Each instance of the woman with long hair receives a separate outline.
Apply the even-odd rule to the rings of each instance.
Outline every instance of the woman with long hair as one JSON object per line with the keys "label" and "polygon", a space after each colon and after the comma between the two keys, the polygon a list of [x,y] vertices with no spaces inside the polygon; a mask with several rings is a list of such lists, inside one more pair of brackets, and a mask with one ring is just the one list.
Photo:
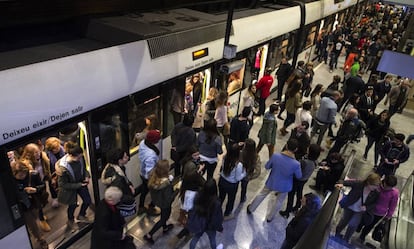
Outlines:
{"label": "woman with long hair", "polygon": [[200,191],[196,196],[194,202],[194,208],[189,213],[189,217],[187,225],[187,229],[194,234],[193,238],[190,243],[190,249],[195,249],[197,243],[203,233],[207,233],[210,243],[211,249],[223,248],[222,243],[217,246],[216,241],[216,232],[219,231],[219,232],[223,231],[223,215],[220,202],[217,196],[217,187],[215,179],[210,179],[205,183],[203,187]]}
{"label": "woman with long hair", "polygon": [[148,132],[148,131],[157,129],[158,118],[157,117],[155,114],[152,114],[145,117],[142,124],[144,127],[141,131],[137,132],[134,137],[133,142],[134,145],[139,145],[142,140],[144,140]]}
{"label": "woman with long hair", "polygon": [[260,158],[257,154],[256,149],[256,144],[254,140],[249,138],[245,140],[243,148],[241,152],[241,162],[246,172],[246,176],[240,181],[241,183],[241,195],[240,202],[245,202],[246,200],[247,184],[248,186],[249,181],[255,179],[260,176],[261,170],[261,163]]}
{"label": "woman with long hair", "polygon": [[218,155],[223,154],[222,147],[222,142],[217,129],[217,123],[215,119],[211,119],[206,122],[204,127],[199,134],[197,141],[197,145],[199,149],[200,155],[200,159],[201,163],[205,165],[205,168],[207,172],[207,180],[213,177],[214,172],[217,165],[218,159]]}
{"label": "woman with long hair", "polygon": [[246,176],[246,172],[240,159],[240,149],[238,144],[234,144],[230,147],[228,147],[228,151],[223,164],[222,171],[220,174],[219,185],[219,198],[222,204],[228,195],[228,200],[226,206],[224,214],[225,219],[233,218],[232,212],[238,187],[239,182]]}
{"label": "woman with long hair", "polygon": [[297,243],[305,232],[308,227],[312,222],[316,216],[319,212],[321,207],[321,202],[320,198],[316,195],[312,193],[306,193],[301,199],[301,203],[302,207],[301,208],[293,219],[291,220],[286,228],[286,236],[284,241],[280,249],[292,249]]}
{"label": "woman with long hair", "polygon": [[300,80],[297,80],[292,86],[287,93],[289,97],[287,101],[286,102],[286,106],[287,116],[284,122],[283,126],[280,130],[282,136],[286,135],[289,132],[285,129],[291,124],[295,121],[295,116],[297,109],[301,107],[302,105],[302,97],[300,92],[301,90],[302,84]]}
{"label": "woman with long hair", "polygon": [[[21,159],[27,160],[27,161],[35,171],[37,171],[41,180],[44,184],[51,179],[50,166],[50,161],[45,152],[41,151],[38,145],[34,143],[30,143],[25,146],[22,154]],[[39,221],[39,225],[42,230],[46,232],[50,232],[51,228],[45,218],[43,210],[45,203],[42,203],[42,205],[38,207],[39,214],[38,215]],[[46,192],[46,189],[41,190]]]}
{"label": "woman with long hair", "polygon": [[209,90],[208,95],[204,103],[204,124],[209,120],[214,118],[216,107],[215,103],[215,99],[219,92],[218,92],[217,88],[213,87],[212,86]]}
{"label": "woman with long hair", "polygon": [[151,243],[154,243],[153,234],[157,231],[162,227],[164,234],[173,228],[173,224],[167,224],[167,220],[168,220],[171,214],[171,205],[175,197],[170,179],[169,173],[170,167],[168,160],[161,160],[157,162],[157,163],[151,173],[148,183],[148,187],[150,191],[151,198],[153,203],[161,209],[161,215],[160,220],[156,223],[154,225],[150,232],[144,236],[144,239]]}
{"label": "woman with long hair", "polygon": [[310,100],[312,105],[311,114],[314,119],[316,117],[316,113],[320,106],[321,96],[321,94],[323,90],[323,85],[321,84],[317,84],[313,90],[310,96]]}

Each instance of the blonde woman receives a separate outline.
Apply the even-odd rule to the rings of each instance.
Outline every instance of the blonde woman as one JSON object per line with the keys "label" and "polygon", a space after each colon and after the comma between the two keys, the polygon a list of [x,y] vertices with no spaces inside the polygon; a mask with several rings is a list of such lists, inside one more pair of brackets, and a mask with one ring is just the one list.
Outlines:
{"label": "blonde woman", "polygon": [[148,183],[148,185],[153,203],[161,209],[161,217],[159,221],[155,224],[148,234],[144,235],[144,240],[154,244],[153,234],[157,231],[163,226],[163,232],[165,233],[169,231],[173,228],[173,224],[167,224],[167,220],[168,220],[171,214],[171,205],[175,197],[172,185],[170,181],[173,177],[169,175],[170,166],[168,160],[159,160],[152,171]]}
{"label": "blonde woman", "polygon": [[204,103],[204,108],[203,106],[204,114],[204,123],[211,119],[214,119],[216,107],[215,103],[215,99],[219,93],[217,89],[218,88],[212,87],[209,90],[209,92],[205,102]]}
{"label": "blonde woman", "polygon": [[[46,153],[40,150],[38,144],[30,143],[25,146],[22,154],[21,159],[26,160],[32,166],[33,170],[37,171],[41,180],[43,184],[51,178],[50,169],[50,161]],[[43,207],[48,203],[40,203],[39,210],[39,225],[42,230],[48,233],[51,229],[45,218],[43,211]],[[45,189],[42,191],[46,191]]]}

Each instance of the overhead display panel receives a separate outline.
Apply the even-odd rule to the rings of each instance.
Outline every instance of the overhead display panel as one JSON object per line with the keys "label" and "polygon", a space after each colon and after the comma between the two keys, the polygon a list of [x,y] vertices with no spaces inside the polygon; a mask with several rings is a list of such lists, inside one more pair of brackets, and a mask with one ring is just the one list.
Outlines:
{"label": "overhead display panel", "polygon": [[378,71],[390,73],[404,77],[408,77],[409,78],[414,79],[414,57],[406,54],[385,50],[382,56],[378,66],[377,69]]}

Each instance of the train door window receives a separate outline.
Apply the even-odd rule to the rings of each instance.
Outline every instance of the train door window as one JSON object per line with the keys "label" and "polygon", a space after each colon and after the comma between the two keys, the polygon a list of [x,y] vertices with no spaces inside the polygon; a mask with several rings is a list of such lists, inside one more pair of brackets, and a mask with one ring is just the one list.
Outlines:
{"label": "train door window", "polygon": [[[73,172],[82,181],[87,180],[86,176],[91,176],[90,171],[90,162],[88,142],[88,133],[86,129],[86,122],[82,121],[69,124],[52,131],[46,136],[33,137],[30,142],[25,143],[8,151],[7,155],[10,163],[11,170],[17,184],[16,190],[25,224],[30,232],[30,236],[31,242],[34,248],[39,247],[39,240],[41,236],[47,243],[55,248],[70,240],[70,239],[91,224],[83,218],[80,220],[79,215],[84,216],[90,221],[94,221],[94,213],[93,209],[94,201],[94,193],[92,181],[88,181],[88,183],[81,192],[74,192],[77,197],[73,203],[75,206],[79,203],[87,203],[86,213],[79,214],[81,208],[76,208],[73,215],[73,223],[68,222],[69,218],[68,213],[68,206],[69,202],[64,201],[62,191],[64,191],[62,186],[58,186],[58,178],[62,177],[66,174],[71,175],[69,168],[74,169],[79,166],[79,171],[75,170]],[[79,147],[76,151],[81,152],[79,157],[71,157],[65,154],[65,149]],[[41,192],[35,195],[30,194],[31,188],[43,189]]]}
{"label": "train door window", "polygon": [[317,25],[312,25],[310,28],[309,26],[307,38],[305,42],[305,49],[306,49],[312,46],[314,43],[316,35]]}
{"label": "train door window", "polygon": [[194,121],[193,128],[198,129],[202,127],[204,116],[205,101],[214,98],[217,91],[213,90],[210,93],[210,88],[213,87],[211,77],[212,79],[211,70],[212,69],[208,68],[203,70],[198,71],[179,77],[165,86],[165,91],[166,96],[165,109],[169,111],[167,115],[167,120],[164,122],[167,127],[167,132],[166,137],[170,134],[175,124],[179,123],[182,119],[183,113],[188,113],[194,116]]}
{"label": "train door window", "polygon": [[155,129],[162,130],[162,124],[160,103],[161,96],[159,91],[159,87],[154,87],[149,89],[148,89],[130,96],[128,102],[128,123],[130,151],[131,154],[134,154],[138,148],[139,143],[144,140],[147,132]]}
{"label": "train door window", "polygon": [[296,31],[293,31],[288,34],[287,35],[288,43],[286,52],[286,56],[289,58],[293,58],[295,47],[295,43],[298,42],[294,39],[296,39]]}

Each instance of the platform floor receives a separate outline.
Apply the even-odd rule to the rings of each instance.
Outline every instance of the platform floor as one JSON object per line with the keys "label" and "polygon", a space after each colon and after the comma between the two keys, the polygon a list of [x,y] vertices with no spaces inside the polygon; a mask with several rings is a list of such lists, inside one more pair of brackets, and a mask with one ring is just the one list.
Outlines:
{"label": "platform floor", "polygon": [[[224,222],[224,229],[223,233],[218,233],[217,238],[217,243],[223,243],[225,249],[272,249],[279,248],[283,241],[285,236],[285,228],[292,217],[285,219],[277,214],[272,222],[268,223],[265,220],[265,216],[267,204],[267,198],[253,214],[248,216],[246,213],[246,207],[256,194],[262,188],[267,177],[267,172],[263,170],[260,177],[250,182],[248,186],[247,200],[244,204],[239,202],[240,195],[239,192],[236,198],[234,214],[236,218]],[[134,237],[137,248],[151,248],[155,249],[174,248],[188,248],[188,241],[183,241],[176,247],[171,247],[170,243],[175,236],[182,228],[177,224],[178,210],[178,202],[174,201],[173,212],[170,218],[169,222],[175,225],[174,229],[167,234],[162,234],[161,230],[154,235],[155,244],[151,245],[143,240],[143,236],[152,228],[153,224],[157,221],[158,217],[148,217],[144,215],[132,219],[128,227],[128,233]],[[345,154],[354,148],[357,152],[353,167],[348,177],[353,178],[363,178],[372,171],[374,165],[373,160],[373,147],[368,155],[368,161],[363,161],[362,156],[367,141],[364,137],[361,142],[357,144],[351,144]],[[414,112],[410,110],[404,110],[403,114],[397,114],[392,117],[391,122],[391,127],[397,131],[407,135],[413,133],[414,127],[413,119]],[[333,75],[337,74],[343,77],[343,71],[338,68],[332,73],[330,73],[327,65],[323,63],[315,66],[315,74],[313,85],[320,83],[326,86],[331,83]],[[413,156],[411,156],[408,162],[401,165],[396,174],[399,179],[399,187],[403,186],[405,180],[411,173],[414,169]],[[84,249],[89,248],[90,233],[86,235],[69,248]],[[250,133],[250,137],[257,140],[257,134],[262,122],[260,118],[257,118]],[[289,135],[282,137],[278,133],[276,148],[276,152],[279,152],[286,142]],[[209,247],[208,237],[205,234],[198,243],[197,248],[204,249]],[[263,148],[260,154],[263,164],[268,160],[268,155],[267,148]],[[312,192],[308,186],[314,184],[313,178],[316,174],[316,169],[314,174],[305,186],[304,193]],[[348,248],[336,243],[330,243],[329,248]],[[377,112],[379,112],[386,107],[380,102]],[[272,93],[267,104],[269,105],[276,93]],[[282,127],[284,121],[278,120],[278,127]],[[321,159],[326,157],[327,150],[321,154]],[[363,246],[355,244],[355,248],[367,248]],[[338,65],[342,65],[344,59],[342,56]],[[376,242],[367,240],[376,246],[380,246]],[[409,147],[414,150],[413,143]],[[364,75],[365,81],[369,75]],[[218,180],[218,170],[215,175]],[[321,145],[325,147],[325,141]],[[288,130],[294,128],[290,126]],[[333,223],[335,225],[337,221]]]}

